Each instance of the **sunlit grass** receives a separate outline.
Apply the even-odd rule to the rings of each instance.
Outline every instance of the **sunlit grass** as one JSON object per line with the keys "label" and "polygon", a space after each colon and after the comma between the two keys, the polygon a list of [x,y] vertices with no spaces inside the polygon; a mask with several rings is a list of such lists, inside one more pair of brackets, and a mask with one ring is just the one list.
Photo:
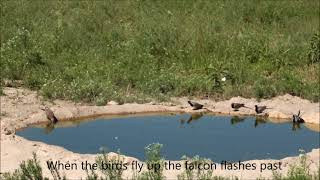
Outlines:
{"label": "sunlit grass", "polygon": [[246,97],[268,98],[286,93],[299,96],[315,101],[319,100],[319,58],[319,1],[314,0],[288,1],[184,1],[82,1],[36,1],[17,0],[2,2],[1,45],[1,78],[23,80],[28,88],[39,90],[44,97],[54,99],[58,98],[79,101],[91,102],[101,105],[112,99],[124,102],[143,101],[153,98],[164,100],[172,96],[190,96],[207,95],[222,99],[240,95]]}

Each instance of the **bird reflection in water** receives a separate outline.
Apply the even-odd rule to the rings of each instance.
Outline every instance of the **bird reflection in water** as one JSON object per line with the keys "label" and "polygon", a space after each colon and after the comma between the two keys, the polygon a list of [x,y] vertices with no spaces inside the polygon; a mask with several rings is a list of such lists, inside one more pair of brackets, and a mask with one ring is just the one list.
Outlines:
{"label": "bird reflection in water", "polygon": [[232,125],[234,125],[238,123],[242,122],[246,119],[245,118],[237,116],[233,116],[230,121]]}
{"label": "bird reflection in water", "polygon": [[193,121],[199,120],[203,115],[203,113],[194,113],[196,114],[191,114],[191,115],[187,121],[187,124],[189,124]]}
{"label": "bird reflection in water", "polygon": [[193,113],[193,115],[192,113],[188,119],[183,119],[182,117],[179,121],[181,125],[185,124],[185,123],[189,124],[193,121],[199,120],[203,115],[203,113]]}
{"label": "bird reflection in water", "polygon": [[296,131],[301,129],[300,123],[301,125],[301,123],[294,122],[296,123],[292,123],[292,131]]}
{"label": "bird reflection in water", "polygon": [[51,123],[47,123],[44,129],[45,134],[50,134],[55,128],[55,124],[57,123],[49,122]]}
{"label": "bird reflection in water", "polygon": [[181,118],[179,121],[182,126],[185,122],[185,119]]}
{"label": "bird reflection in water", "polygon": [[263,124],[267,123],[267,122],[266,118],[260,117],[256,117],[254,125],[255,129],[259,124]]}

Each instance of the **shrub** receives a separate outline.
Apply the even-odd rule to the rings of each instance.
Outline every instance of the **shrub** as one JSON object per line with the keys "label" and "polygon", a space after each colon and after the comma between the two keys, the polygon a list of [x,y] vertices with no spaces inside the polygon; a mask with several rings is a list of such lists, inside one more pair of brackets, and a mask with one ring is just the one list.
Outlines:
{"label": "shrub", "polygon": [[273,179],[276,180],[315,180],[319,178],[320,167],[319,169],[318,167],[318,172],[314,174],[311,174],[310,171],[310,164],[307,163],[307,156],[305,152],[306,151],[300,150],[301,154],[299,156],[299,163],[291,165],[290,166],[286,176],[284,176],[277,172],[273,172]]}
{"label": "shrub", "polygon": [[308,55],[309,63],[320,63],[320,35],[319,33],[315,33],[310,41],[310,46],[308,50]]}
{"label": "shrub", "polygon": [[156,180],[160,180],[164,179],[163,172],[164,160],[161,154],[161,150],[163,146],[162,144],[156,143],[152,143],[154,144],[149,144],[149,145],[145,147],[146,165],[153,165],[157,164],[160,165],[160,170],[156,171],[154,169],[148,170],[137,177],[138,180],[150,180],[148,179]]}
{"label": "shrub", "polygon": [[[108,167],[108,168],[102,166],[102,163],[118,164],[122,164],[121,165],[125,162],[123,162],[124,158],[120,156],[122,155],[120,153],[118,150],[118,155],[115,157],[109,158],[106,152],[102,152],[102,155],[98,156],[96,160],[97,165],[98,163],[99,171],[102,172],[104,175],[104,177],[100,177],[99,179],[112,180],[122,180],[123,168],[112,168]],[[93,174],[94,176],[92,177],[97,177],[99,176]]]}
{"label": "shrub", "polygon": [[[44,177],[42,173],[42,169],[38,160],[35,153],[33,153],[33,158],[26,161],[23,161],[20,165],[19,169],[17,169],[12,173],[4,173],[1,177],[5,180],[48,180],[50,179],[48,177]],[[66,180],[66,178],[65,176],[61,177],[59,171],[55,169],[50,169],[51,173],[54,180]]]}

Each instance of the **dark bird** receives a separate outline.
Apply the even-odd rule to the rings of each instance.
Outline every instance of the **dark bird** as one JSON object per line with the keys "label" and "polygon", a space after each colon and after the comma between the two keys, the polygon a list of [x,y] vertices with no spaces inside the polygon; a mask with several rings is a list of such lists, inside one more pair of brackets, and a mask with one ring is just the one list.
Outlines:
{"label": "dark bird", "polygon": [[271,109],[272,108],[268,108],[265,106],[261,106],[255,105],[255,112],[258,114],[263,113],[263,111],[267,109]]}
{"label": "dark bird", "polygon": [[239,111],[239,108],[244,107],[245,107],[245,105],[241,103],[232,103],[231,106],[234,110],[235,111]]}
{"label": "dark bird", "polygon": [[293,123],[304,123],[305,122],[304,119],[301,118],[301,114],[299,109],[297,116],[295,113],[292,118]]}
{"label": "dark bird", "polygon": [[54,114],[52,110],[51,110],[47,107],[43,108],[41,108],[41,110],[45,111],[48,121],[49,120],[53,123],[57,123],[58,120]]}
{"label": "dark bird", "polygon": [[196,102],[188,101],[188,103],[189,103],[192,108],[193,106],[193,110],[198,110],[203,108],[203,105]]}

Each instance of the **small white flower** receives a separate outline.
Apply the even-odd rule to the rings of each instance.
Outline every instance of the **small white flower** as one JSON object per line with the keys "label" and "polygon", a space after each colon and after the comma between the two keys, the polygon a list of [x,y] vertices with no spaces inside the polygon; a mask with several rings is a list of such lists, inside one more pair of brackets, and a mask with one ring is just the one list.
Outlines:
{"label": "small white flower", "polygon": [[225,80],[226,82],[226,77],[224,77],[220,80],[224,82]]}

